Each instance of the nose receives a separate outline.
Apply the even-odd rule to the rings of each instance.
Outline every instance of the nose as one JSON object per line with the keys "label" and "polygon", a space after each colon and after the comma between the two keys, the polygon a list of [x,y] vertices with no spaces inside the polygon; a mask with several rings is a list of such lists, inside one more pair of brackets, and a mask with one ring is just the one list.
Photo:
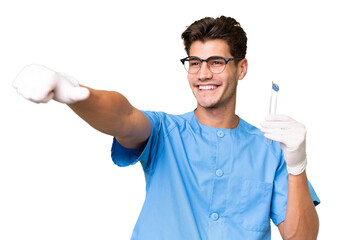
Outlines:
{"label": "nose", "polygon": [[199,80],[204,81],[212,78],[213,73],[210,70],[207,64],[208,63],[204,61],[204,62],[201,63],[201,67],[198,73],[198,76]]}

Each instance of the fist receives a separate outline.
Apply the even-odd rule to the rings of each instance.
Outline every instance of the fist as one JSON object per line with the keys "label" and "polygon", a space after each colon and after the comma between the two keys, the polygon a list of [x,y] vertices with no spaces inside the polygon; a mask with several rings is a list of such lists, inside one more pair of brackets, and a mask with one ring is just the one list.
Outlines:
{"label": "fist", "polygon": [[261,131],[263,131],[266,138],[276,141],[280,142],[281,147],[283,151],[284,156],[287,166],[288,172],[294,175],[297,175],[301,173],[305,170],[307,162],[306,151],[306,129],[304,125],[289,117],[284,115],[269,115],[266,117],[266,121],[261,123]]}
{"label": "fist", "polygon": [[33,102],[38,103],[46,103],[52,99],[62,103],[69,104],[84,100],[89,97],[90,91],[84,87],[80,87],[78,81],[71,77],[62,73],[56,72],[44,66],[40,65],[33,64],[24,67],[17,76],[13,83],[13,87],[18,90],[16,91],[25,98]]}

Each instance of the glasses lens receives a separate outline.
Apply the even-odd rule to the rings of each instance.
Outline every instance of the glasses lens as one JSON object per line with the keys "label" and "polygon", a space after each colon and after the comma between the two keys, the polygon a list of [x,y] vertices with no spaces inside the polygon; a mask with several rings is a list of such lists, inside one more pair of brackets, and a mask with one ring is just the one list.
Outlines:
{"label": "glasses lens", "polygon": [[199,59],[195,58],[189,58],[184,61],[184,63],[185,69],[190,73],[194,73],[198,72],[201,66],[201,61]]}
{"label": "glasses lens", "polygon": [[208,65],[211,71],[211,72],[216,73],[220,73],[225,69],[226,63],[224,59],[219,57],[212,57],[208,59]]}

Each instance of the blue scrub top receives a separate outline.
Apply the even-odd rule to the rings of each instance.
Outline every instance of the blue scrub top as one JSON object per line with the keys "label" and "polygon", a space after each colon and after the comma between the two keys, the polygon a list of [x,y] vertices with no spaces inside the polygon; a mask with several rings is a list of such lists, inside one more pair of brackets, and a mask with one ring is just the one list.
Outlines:
{"label": "blue scrub top", "polygon": [[[112,147],[112,158],[115,164],[122,167],[134,164],[140,160],[144,171],[146,182],[146,199],[132,235],[132,240],[180,240],[189,239],[194,240],[271,239],[270,219],[278,226],[285,218],[287,198],[288,174],[279,142],[270,143],[260,130],[241,119],[237,127],[233,129],[214,128],[200,124],[193,111],[182,115],[172,115],[161,112],[143,112],[150,121],[152,126],[151,135],[144,150],[141,154],[135,150],[127,149],[123,147],[114,139]],[[320,202],[309,182],[310,191],[315,205]]]}

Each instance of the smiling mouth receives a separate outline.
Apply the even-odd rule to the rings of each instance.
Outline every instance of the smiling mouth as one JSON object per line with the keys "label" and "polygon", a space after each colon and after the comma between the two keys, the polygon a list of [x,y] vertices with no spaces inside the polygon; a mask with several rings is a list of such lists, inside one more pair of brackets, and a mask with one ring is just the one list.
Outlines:
{"label": "smiling mouth", "polygon": [[219,87],[215,85],[199,85],[197,86],[199,90],[213,90]]}

